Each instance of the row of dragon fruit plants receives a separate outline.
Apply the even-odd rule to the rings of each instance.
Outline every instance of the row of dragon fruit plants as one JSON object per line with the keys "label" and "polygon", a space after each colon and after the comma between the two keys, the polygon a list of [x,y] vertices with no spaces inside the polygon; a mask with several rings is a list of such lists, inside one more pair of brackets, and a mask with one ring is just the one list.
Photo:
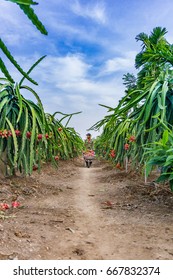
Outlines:
{"label": "row of dragon fruit plants", "polygon": [[[35,67],[45,58],[45,56],[41,57],[27,72],[21,67],[11,53],[1,38],[0,40],[0,48],[4,55],[3,61],[0,57],[0,69],[3,75],[0,79],[0,171],[4,172],[6,175],[13,174],[20,172],[24,174],[31,174],[33,170],[40,170],[43,162],[53,162],[57,167],[59,159],[67,159],[79,155],[83,147],[83,142],[80,136],[73,128],[68,126],[70,119],[75,114],[65,114],[58,112],[51,114],[45,113],[41,100],[35,91],[30,87],[23,84],[25,79],[33,84],[38,85],[36,81],[31,78],[30,74]],[[39,4],[31,0],[6,0],[21,9],[35,28],[44,35],[48,35],[48,32],[36,14],[33,7]],[[19,83],[15,83],[14,79],[6,66],[6,60],[10,61],[16,69],[23,77]],[[37,104],[32,101],[25,98],[22,94],[23,90],[28,90],[34,95],[37,101]]]}
{"label": "row of dragon fruit plants", "polygon": [[123,76],[123,83],[125,86],[125,95],[119,102],[117,106],[113,108],[104,105],[100,105],[106,107],[109,113],[101,120],[91,127],[96,130],[103,127],[103,133],[96,139],[95,146],[96,152],[101,156],[112,161],[118,169],[127,171],[127,165],[132,170],[138,169],[144,174],[146,179],[152,170],[156,168],[159,170],[157,182],[168,182],[173,191],[173,98],[173,49],[171,44],[166,40],[165,35],[167,32],[165,28],[155,27],[149,36],[145,33],[141,33],[136,36],[136,40],[141,42],[142,46],[141,51],[136,55],[135,66],[138,71],[137,76],[129,73]]}
{"label": "row of dragon fruit plants", "polygon": [[[11,175],[20,172],[24,174],[31,174],[33,170],[40,170],[43,162],[51,162],[57,167],[59,159],[68,159],[79,155],[83,148],[83,142],[79,134],[71,127],[69,127],[69,121],[74,114],[64,114],[60,112],[56,112],[52,115],[45,112],[41,100],[35,91],[31,88],[22,84],[22,81],[17,84],[12,83],[6,79],[1,79],[0,88],[0,158],[2,170],[5,170],[5,175]],[[33,93],[37,100],[37,104],[32,101],[25,98],[20,92],[24,89]],[[58,114],[59,119],[55,118]]]}

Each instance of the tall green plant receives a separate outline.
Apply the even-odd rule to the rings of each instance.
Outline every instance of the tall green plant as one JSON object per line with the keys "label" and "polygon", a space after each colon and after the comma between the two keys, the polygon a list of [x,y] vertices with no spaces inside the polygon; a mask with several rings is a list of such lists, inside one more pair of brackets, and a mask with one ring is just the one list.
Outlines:
{"label": "tall green plant", "polygon": [[[142,50],[136,57],[136,67],[140,70],[137,76],[137,80],[133,75],[125,75],[123,79],[126,86],[125,95],[119,102],[119,104],[114,108],[102,105],[108,109],[109,115],[105,116],[102,120],[96,123],[92,128],[96,130],[103,126],[103,132],[101,137],[109,144],[108,150],[114,149],[116,152],[114,159],[115,163],[119,161],[124,162],[125,157],[131,158],[133,162],[144,164],[145,160],[144,153],[144,146],[155,141],[159,141],[162,136],[164,124],[171,128],[173,123],[173,85],[172,54],[172,46],[168,43],[164,37],[167,31],[163,28],[158,27],[153,29],[153,31],[149,37],[143,33],[139,34],[135,39],[142,42]],[[107,155],[109,155],[109,151],[107,151]]]}
{"label": "tall green plant", "polygon": [[[18,84],[15,85],[11,84],[1,85],[0,100],[0,116],[1,114],[0,122],[0,157],[2,160],[3,156],[1,155],[5,155],[5,164],[7,168],[7,173],[11,173],[13,174],[17,171],[23,172],[26,174],[31,174],[33,167],[37,160],[37,156],[36,152],[39,139],[38,140],[38,135],[41,134],[45,135],[44,122],[45,124],[45,117],[44,112],[42,106],[38,106],[33,102],[24,98],[21,94]],[[44,150],[46,146],[46,140],[44,137],[42,140],[42,149]],[[39,97],[37,102],[40,102]]]}
{"label": "tall green plant", "polygon": [[[59,113],[64,116],[59,120],[55,118],[56,113],[53,115],[45,114],[41,100],[35,91],[30,87],[22,85],[22,83],[16,84],[12,84],[7,81],[0,84],[0,159],[6,167],[7,175],[14,174],[19,171],[25,174],[31,174],[33,170],[41,170],[41,163],[44,161],[52,161],[56,166],[59,159],[68,159],[79,155],[83,148],[83,141],[76,131],[72,128],[68,126],[70,120],[73,115],[81,113],[79,112],[72,114],[64,114],[60,112]],[[21,93],[23,89],[28,90],[33,93],[37,101],[37,105],[32,101],[25,98]],[[66,117],[67,119],[65,126],[62,123]]]}

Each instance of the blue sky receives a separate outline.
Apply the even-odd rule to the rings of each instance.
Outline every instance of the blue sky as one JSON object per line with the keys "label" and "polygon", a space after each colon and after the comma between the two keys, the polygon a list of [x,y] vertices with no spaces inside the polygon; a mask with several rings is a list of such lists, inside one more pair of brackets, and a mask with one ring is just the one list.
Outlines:
{"label": "blue sky", "polygon": [[[173,5],[172,0],[88,0],[39,0],[39,5],[33,7],[40,20],[43,22],[48,32],[48,36],[42,35],[30,22],[17,5],[4,0],[0,0],[0,16],[1,24],[0,35],[16,59],[25,71],[42,55],[48,55],[38,67],[34,69],[31,76],[40,84],[36,87],[31,85],[37,92],[41,98],[46,112],[52,113],[56,111],[67,113],[82,111],[82,114],[74,116],[70,123],[80,134],[84,138],[88,128],[101,119],[107,114],[106,110],[97,104],[102,104],[114,107],[117,105],[118,101],[124,94],[124,87],[122,81],[123,74],[130,73],[136,73],[134,62],[135,56],[140,50],[140,43],[135,41],[135,37],[141,32],[150,33],[155,26],[166,27],[168,33],[166,37],[169,42],[173,44],[173,22],[172,18],[173,10]],[[20,81],[20,74],[7,62],[8,67],[16,80]],[[92,132],[94,137],[99,133]],[[24,97],[32,98],[28,94]]]}

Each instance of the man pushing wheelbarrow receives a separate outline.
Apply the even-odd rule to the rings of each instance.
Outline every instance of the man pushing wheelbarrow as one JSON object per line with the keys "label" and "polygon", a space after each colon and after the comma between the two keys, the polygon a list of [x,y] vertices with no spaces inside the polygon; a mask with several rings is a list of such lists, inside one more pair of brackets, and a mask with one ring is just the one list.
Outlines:
{"label": "man pushing wheelbarrow", "polygon": [[85,143],[85,145],[86,151],[83,152],[83,156],[85,163],[88,168],[92,165],[92,161],[95,157],[95,153],[93,149],[94,148],[94,144],[92,139],[91,138],[91,134],[89,133],[86,134],[87,137],[84,143]]}

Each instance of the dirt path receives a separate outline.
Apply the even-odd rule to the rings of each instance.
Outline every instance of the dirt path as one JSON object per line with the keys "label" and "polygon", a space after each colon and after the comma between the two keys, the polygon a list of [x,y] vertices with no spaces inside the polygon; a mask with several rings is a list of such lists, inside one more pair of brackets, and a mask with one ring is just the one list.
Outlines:
{"label": "dirt path", "polygon": [[[79,239],[80,243],[81,252],[85,253],[87,259],[105,259],[112,254],[111,250],[110,241],[111,236],[108,234],[106,226],[107,226],[107,222],[100,208],[101,205],[99,203],[95,198],[98,190],[99,185],[95,177],[96,171],[100,169],[98,168],[89,169],[85,168],[79,168],[80,174],[79,179],[75,182],[76,188],[75,201],[74,208],[76,208],[76,225],[80,234]],[[84,246],[87,244],[89,246]]]}
{"label": "dirt path", "polygon": [[173,196],[167,187],[159,188],[156,186],[145,186],[140,177],[135,174],[127,174],[122,171],[118,173],[115,169],[104,164],[95,164],[89,169],[83,166],[80,160],[76,162],[62,163],[57,172],[51,167],[45,167],[43,171],[40,175],[35,174],[32,178],[14,178],[6,180],[1,179],[0,196],[0,202],[5,201],[9,203],[12,200],[16,199],[21,202],[22,207],[18,209],[9,209],[4,215],[4,219],[0,218],[0,259],[173,259],[173,218],[172,214],[173,206]]}

